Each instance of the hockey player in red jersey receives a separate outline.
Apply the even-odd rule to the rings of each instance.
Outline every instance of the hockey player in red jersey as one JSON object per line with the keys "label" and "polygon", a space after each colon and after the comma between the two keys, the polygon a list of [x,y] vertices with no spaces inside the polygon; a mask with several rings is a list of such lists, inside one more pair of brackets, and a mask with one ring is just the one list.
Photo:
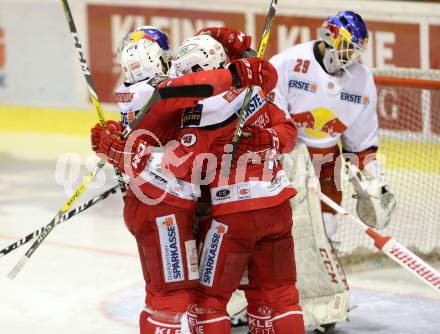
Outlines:
{"label": "hockey player in red jersey", "polygon": [[[277,159],[278,154],[290,151],[295,144],[296,130],[289,116],[266,99],[265,91],[269,91],[275,86],[277,76],[274,68],[269,67],[264,90],[255,87],[246,118],[244,137],[240,140],[233,158],[230,174],[225,177],[225,169],[230,158],[231,142],[246,90],[231,88],[223,93],[201,101],[192,109],[186,110],[183,120],[183,129],[179,135],[179,141],[169,146],[162,161],[164,171],[168,170],[170,174],[192,183],[199,183],[204,175],[203,184],[209,184],[212,206],[212,219],[204,240],[200,264],[200,285],[197,290],[197,319],[195,332],[209,334],[230,333],[230,320],[225,308],[232,293],[239,285],[246,270],[251,284],[261,287],[261,297],[271,308],[271,316],[276,333],[304,333],[304,327],[301,309],[298,303],[298,295],[295,285],[295,267],[292,234],[292,214],[289,199],[296,194]],[[242,77],[258,71],[258,67],[244,59],[231,62],[229,69]],[[185,72],[198,65],[198,59],[178,59],[173,64],[178,71]],[[186,115],[198,115],[195,119]]]}
{"label": "hockey player in red jersey", "polygon": [[[193,303],[192,288],[196,285],[198,276],[197,257],[194,237],[192,233],[192,217],[198,191],[187,183],[169,178],[160,171],[157,163],[161,158],[154,154],[147,156],[147,145],[160,146],[174,137],[179,127],[183,109],[195,105],[197,100],[209,94],[217,94],[232,86],[262,85],[261,72],[247,77],[239,77],[226,69],[208,70],[221,67],[226,59],[222,46],[209,36],[202,36],[198,38],[204,41],[203,48],[197,53],[201,55],[210,54],[210,62],[204,62],[204,71],[173,79],[158,75],[163,74],[161,56],[161,52],[155,43],[147,39],[143,39],[126,47],[122,55],[122,64],[127,80],[118,93],[120,101],[128,115],[128,119],[140,109],[155,89],[167,91],[169,99],[158,102],[143,118],[132,134],[136,136],[136,131],[145,131],[142,135],[135,139],[129,138],[128,142],[132,149],[127,149],[126,141],[115,138],[114,134],[120,132],[123,128],[112,122],[113,131],[109,132],[97,125],[92,131],[92,141],[97,152],[106,156],[110,162],[132,177],[132,183],[125,202],[124,219],[129,230],[136,238],[147,288],[147,298],[150,314],[144,311],[141,317],[141,333],[150,334],[160,331],[178,334],[181,330],[181,321],[188,305]],[[254,58],[249,61],[259,65],[262,70],[268,63]],[[162,201],[151,201],[156,198]]]}

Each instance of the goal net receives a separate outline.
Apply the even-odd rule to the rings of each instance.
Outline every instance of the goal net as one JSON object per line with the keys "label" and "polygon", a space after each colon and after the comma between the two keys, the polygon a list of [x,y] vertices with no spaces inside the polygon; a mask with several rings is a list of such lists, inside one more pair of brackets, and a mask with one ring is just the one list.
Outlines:
{"label": "goal net", "polygon": [[[389,226],[383,230],[383,234],[391,236],[421,256],[438,256],[440,252],[440,71],[431,70],[425,71],[414,69],[388,68],[374,71],[378,95],[378,105],[380,146],[379,151],[382,162],[386,180],[397,199],[397,206]],[[339,246],[343,260],[349,262],[372,259],[377,253],[372,241],[349,222],[345,221],[340,217],[340,227],[334,239],[342,242]],[[350,183],[344,177],[343,188],[343,207],[355,213],[355,200],[350,196],[354,193]]]}

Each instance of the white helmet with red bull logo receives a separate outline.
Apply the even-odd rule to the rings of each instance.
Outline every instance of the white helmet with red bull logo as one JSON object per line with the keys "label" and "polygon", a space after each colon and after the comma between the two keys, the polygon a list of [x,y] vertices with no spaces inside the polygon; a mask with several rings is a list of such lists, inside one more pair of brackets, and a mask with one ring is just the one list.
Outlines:
{"label": "white helmet with red bull logo", "polygon": [[137,42],[127,45],[123,50],[121,54],[121,66],[128,83],[133,83],[152,78],[157,75],[163,75],[166,70],[166,65],[164,52],[162,49],[157,43],[147,39],[142,39]]}
{"label": "white helmet with red bull logo", "polygon": [[132,43],[137,42],[141,39],[145,38],[154,41],[161,47],[164,52],[164,59],[168,65],[171,60],[171,50],[168,36],[164,32],[153,26],[141,26],[132,31],[128,32],[121,41],[118,46],[117,51],[119,58],[122,51],[128,44]]}

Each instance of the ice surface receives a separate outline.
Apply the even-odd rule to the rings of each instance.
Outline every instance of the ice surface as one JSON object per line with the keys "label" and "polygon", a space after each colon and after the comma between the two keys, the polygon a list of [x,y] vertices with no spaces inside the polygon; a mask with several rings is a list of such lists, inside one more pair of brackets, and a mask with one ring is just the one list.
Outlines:
{"label": "ice surface", "polygon": [[[29,247],[30,243],[0,258],[0,333],[27,334],[98,334],[136,334],[138,314],[143,305],[143,281],[134,241],[122,222],[122,202],[119,192],[56,228],[13,281],[9,280],[6,275]],[[352,302],[359,306],[351,312],[350,321],[337,326],[335,333],[405,333],[440,333],[440,295],[397,267],[378,267],[373,270],[347,275],[352,287]],[[31,159],[22,159],[2,148],[0,155],[0,249],[4,248],[15,240],[48,223],[67,198],[62,187],[55,182],[54,175],[56,162],[51,156],[38,160],[35,150]],[[102,189],[90,189],[79,198],[78,204],[114,185],[115,181],[111,169],[106,169],[107,180]],[[246,333],[245,329],[234,329],[233,333]]]}

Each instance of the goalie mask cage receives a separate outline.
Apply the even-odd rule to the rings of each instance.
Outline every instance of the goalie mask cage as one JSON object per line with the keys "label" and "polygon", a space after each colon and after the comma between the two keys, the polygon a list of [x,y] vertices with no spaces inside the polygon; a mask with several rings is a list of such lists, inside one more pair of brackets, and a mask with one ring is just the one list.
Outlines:
{"label": "goalie mask cage", "polygon": [[[432,70],[406,69],[393,67],[374,70],[378,96],[377,110],[379,117],[379,151],[386,180],[397,201],[397,207],[391,219],[390,225],[380,232],[385,235],[390,235],[422,257],[440,259],[440,70]],[[342,243],[337,247],[341,252],[341,259],[348,265],[372,260],[379,255],[371,240],[362,233],[352,224],[340,218],[339,230],[333,239]],[[355,201],[352,197],[353,189],[347,179],[343,175],[343,207],[355,213]]]}

